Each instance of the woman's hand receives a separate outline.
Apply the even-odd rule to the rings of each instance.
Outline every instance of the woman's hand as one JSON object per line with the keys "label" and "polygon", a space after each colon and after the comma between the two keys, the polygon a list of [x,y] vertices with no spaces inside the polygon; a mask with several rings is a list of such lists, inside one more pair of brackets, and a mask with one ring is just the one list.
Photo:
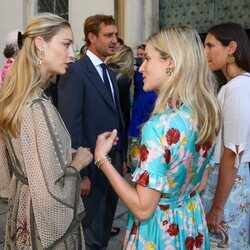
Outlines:
{"label": "woman's hand", "polygon": [[107,155],[113,146],[117,144],[118,139],[117,134],[117,130],[115,129],[111,132],[105,132],[99,135],[97,138],[95,150],[95,160],[99,159],[99,158]]}
{"label": "woman's hand", "polygon": [[91,163],[93,159],[93,156],[89,149],[90,148],[87,148],[79,147],[73,155],[73,159],[70,165],[74,167],[80,172],[80,171]]}
{"label": "woman's hand", "polygon": [[214,232],[219,233],[219,226],[222,220],[223,213],[223,209],[215,207],[212,206],[206,217],[207,222],[208,226],[210,232]]}

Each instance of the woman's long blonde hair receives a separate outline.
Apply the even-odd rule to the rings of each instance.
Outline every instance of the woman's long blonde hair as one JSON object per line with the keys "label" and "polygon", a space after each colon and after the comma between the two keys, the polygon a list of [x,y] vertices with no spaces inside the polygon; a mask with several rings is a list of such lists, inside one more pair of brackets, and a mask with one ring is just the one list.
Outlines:
{"label": "woman's long blonde hair", "polygon": [[108,57],[106,61],[109,65],[109,63],[115,64],[119,66],[119,72],[117,76],[118,79],[120,75],[128,75],[132,80],[133,78],[134,73],[133,62],[133,53],[132,49],[128,46],[124,45],[120,45],[112,56]]}
{"label": "woman's long blonde hair", "polygon": [[45,13],[34,17],[28,25],[23,35],[23,45],[19,53],[5,77],[3,87],[0,92],[0,133],[6,133],[13,137],[17,137],[19,133],[23,107],[27,102],[29,98],[35,95],[42,83],[41,82],[42,72],[41,68],[38,64],[38,57],[34,39],[39,36],[43,38],[46,41],[50,41],[51,38],[56,35],[61,28],[66,27],[70,27],[70,23],[62,18],[53,14]]}
{"label": "woman's long blonde hair", "polygon": [[148,39],[148,43],[152,45],[160,54],[163,59],[171,57],[174,62],[175,66],[174,70],[169,78],[160,91],[152,114],[160,113],[164,111],[168,105],[169,98],[172,98],[172,103],[175,109],[178,113],[176,105],[179,101],[183,102],[191,111],[198,126],[199,134],[196,143],[201,144],[215,139],[220,126],[220,111],[218,102],[216,97],[217,93],[217,84],[213,75],[210,69],[204,52],[204,48],[199,35],[196,30],[189,26],[177,26],[167,28],[153,35]]}

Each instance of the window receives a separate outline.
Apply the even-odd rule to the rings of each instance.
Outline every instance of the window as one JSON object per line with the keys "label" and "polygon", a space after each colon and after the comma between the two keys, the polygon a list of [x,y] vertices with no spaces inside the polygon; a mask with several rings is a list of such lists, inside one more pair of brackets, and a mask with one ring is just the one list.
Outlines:
{"label": "window", "polygon": [[56,14],[68,20],[68,0],[38,0],[37,9],[38,13],[44,12],[48,12],[51,13]]}

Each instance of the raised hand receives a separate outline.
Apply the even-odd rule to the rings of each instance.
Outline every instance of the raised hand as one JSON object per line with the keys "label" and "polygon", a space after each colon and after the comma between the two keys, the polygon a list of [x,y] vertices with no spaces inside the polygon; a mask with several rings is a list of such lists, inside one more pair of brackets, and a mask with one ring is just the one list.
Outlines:
{"label": "raised hand", "polygon": [[117,134],[117,130],[115,129],[111,132],[105,132],[99,135],[97,138],[95,150],[95,159],[98,159],[99,157],[106,156],[114,145],[116,145],[118,140]]}
{"label": "raised hand", "polygon": [[84,168],[90,164],[93,159],[93,155],[92,154],[88,148],[79,147],[74,154],[74,157],[70,165],[76,168],[79,172]]}

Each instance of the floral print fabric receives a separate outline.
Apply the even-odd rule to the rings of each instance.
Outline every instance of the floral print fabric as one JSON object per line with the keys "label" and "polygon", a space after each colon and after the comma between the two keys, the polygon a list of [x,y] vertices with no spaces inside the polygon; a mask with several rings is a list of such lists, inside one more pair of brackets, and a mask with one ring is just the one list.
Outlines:
{"label": "floral print fabric", "polygon": [[204,170],[210,162],[214,147],[210,142],[203,145],[194,145],[198,135],[197,127],[188,108],[182,104],[176,112],[170,108],[162,114],[155,115],[143,127],[140,141],[133,152],[133,160],[137,160],[137,167],[131,179],[139,185],[145,186],[160,191],[162,194],[156,209],[149,220],[141,222],[136,219],[132,214],[130,214],[123,244],[123,249],[153,249],[157,250],[166,249],[209,249],[209,237],[203,207],[199,195],[196,190],[200,183]]}
{"label": "floral print fabric", "polygon": [[[249,167],[248,163],[241,163],[239,167],[238,173],[233,187],[231,191],[228,199],[224,208],[224,213],[222,226],[225,228],[228,233],[229,237],[229,242],[230,250],[237,250],[239,249],[250,250],[250,174]],[[202,200],[204,207],[206,213],[208,213],[211,207],[213,199],[217,184],[218,174],[219,168],[219,164],[216,164],[214,168],[212,168],[208,179],[208,183],[205,191],[202,196]]]}

